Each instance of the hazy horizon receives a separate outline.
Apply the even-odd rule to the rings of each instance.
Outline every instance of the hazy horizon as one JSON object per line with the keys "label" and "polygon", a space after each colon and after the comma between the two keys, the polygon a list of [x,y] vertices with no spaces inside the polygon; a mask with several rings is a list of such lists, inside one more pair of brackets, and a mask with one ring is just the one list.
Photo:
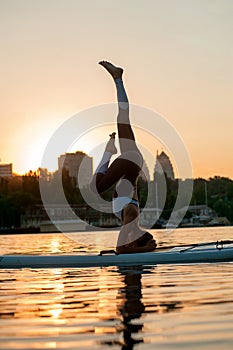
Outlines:
{"label": "hazy horizon", "polygon": [[[40,167],[44,149],[55,130],[72,116],[91,107],[115,102],[115,90],[110,78],[97,63],[103,59],[109,60],[125,68],[124,80],[131,103],[159,113],[174,127],[183,140],[191,159],[193,168],[193,177],[209,178],[215,176],[233,177],[232,151],[233,147],[233,107],[232,103],[233,81],[233,2],[229,0],[156,0],[112,1],[52,0],[48,1],[34,0],[0,0],[1,81],[0,86],[2,101],[0,108],[1,123],[0,156],[2,163],[13,163],[13,172],[22,174]],[[87,152],[88,146],[80,144],[77,150]],[[154,164],[146,159],[152,175]],[[98,134],[91,142],[101,142]],[[102,143],[107,140],[102,134]]]}

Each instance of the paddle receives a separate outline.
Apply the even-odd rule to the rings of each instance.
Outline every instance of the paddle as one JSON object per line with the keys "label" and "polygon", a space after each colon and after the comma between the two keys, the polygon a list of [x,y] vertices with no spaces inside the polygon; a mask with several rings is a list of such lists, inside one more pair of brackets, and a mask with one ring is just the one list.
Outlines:
{"label": "paddle", "polygon": [[[179,245],[175,245],[160,247],[156,247],[154,251],[154,252],[162,250],[166,250],[175,248],[179,248],[188,247],[185,249],[180,250],[180,252],[183,252],[192,249],[196,247],[206,246],[215,244],[217,249],[219,249],[219,250],[223,248],[223,245],[229,244],[233,244],[233,240],[222,240],[220,241],[216,241],[199,243],[183,244]],[[104,250],[100,251],[99,256],[111,254],[109,255],[119,255],[115,250],[111,249],[109,250]]]}
{"label": "paddle", "polygon": [[222,249],[223,247],[223,245],[229,244],[233,244],[233,240],[223,240],[219,241],[206,242],[200,243],[194,243],[186,244],[176,245],[161,247],[156,248],[155,251],[159,250],[170,249],[181,247],[187,247],[187,249],[183,249],[182,252],[187,250],[192,249],[196,247],[206,246],[215,244],[217,249]]}

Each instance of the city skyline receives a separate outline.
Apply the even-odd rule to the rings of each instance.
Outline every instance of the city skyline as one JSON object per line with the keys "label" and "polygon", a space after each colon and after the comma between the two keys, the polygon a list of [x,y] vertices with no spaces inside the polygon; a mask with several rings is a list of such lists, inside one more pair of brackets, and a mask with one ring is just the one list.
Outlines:
{"label": "city skyline", "polygon": [[[48,172],[57,172],[61,173],[63,168],[69,169],[69,159],[73,160],[72,161],[71,163],[73,167],[72,169],[71,167],[71,172],[70,176],[78,178],[78,174],[76,166],[79,167],[80,163],[79,159],[81,154],[81,162],[83,158],[87,156],[88,159],[91,159],[91,170],[92,168],[91,174],[93,175],[94,172],[97,166],[97,162],[93,159],[93,157],[88,155],[86,152],[78,150],[73,151],[75,152],[68,152],[64,154],[60,154],[58,158],[57,159],[57,167],[52,171],[49,169],[45,168]],[[0,162],[0,177],[23,175],[24,175],[30,172],[35,172],[43,168],[32,169],[28,169],[24,174],[18,174],[13,171],[13,163],[1,163],[1,159]],[[142,171],[144,172],[144,176],[148,179],[152,179],[154,176],[155,169],[158,156],[158,150],[157,152],[154,164],[152,173],[150,172],[147,164],[145,160],[144,163]],[[77,157],[78,162],[76,164],[76,155]],[[162,154],[165,151],[161,151]],[[85,163],[82,165],[85,166]],[[92,165],[95,164],[94,166]]]}
{"label": "city skyline", "polygon": [[[2,101],[0,108],[1,123],[0,156],[2,163],[14,163],[14,172],[22,174],[40,167],[44,149],[54,132],[64,122],[77,113],[98,105],[115,102],[114,86],[109,78],[97,64],[101,59],[108,59],[125,68],[125,83],[131,103],[157,112],[173,125],[181,137],[190,155],[194,178],[220,176],[233,178],[233,165],[232,158],[233,140],[232,136],[233,124],[232,112],[233,72],[233,3],[228,0],[209,0],[143,1],[88,1],[61,0],[45,2],[21,0],[0,0],[1,81],[0,86]],[[78,149],[85,152],[102,142],[106,142],[105,132],[81,142]],[[139,141],[146,138],[138,133]],[[153,170],[150,164],[150,175]]]}
{"label": "city skyline", "polygon": [[[95,161],[95,165],[93,170],[94,159],[86,153],[82,151],[75,151],[59,155],[57,162],[57,167],[54,172],[62,173],[63,168],[68,170],[71,177],[75,177],[78,181],[78,176],[84,177],[87,183],[91,182],[90,173],[92,176],[94,172],[97,165]],[[173,166],[168,155],[162,149],[159,155],[158,151],[156,152],[155,161],[153,165],[153,173],[150,172],[145,160],[142,170],[141,176],[151,181],[154,177],[156,172],[160,173],[164,171],[170,179],[174,179],[174,171]],[[16,174],[13,170],[13,163],[4,164],[0,161],[0,176],[5,177],[17,175],[25,175],[23,174]],[[79,176],[79,168],[81,164],[81,172],[85,171],[86,167],[89,169],[88,173],[80,174]],[[32,169],[28,170],[25,174],[31,171],[34,172],[40,170],[40,168],[36,169]],[[49,168],[45,170],[49,172]]]}

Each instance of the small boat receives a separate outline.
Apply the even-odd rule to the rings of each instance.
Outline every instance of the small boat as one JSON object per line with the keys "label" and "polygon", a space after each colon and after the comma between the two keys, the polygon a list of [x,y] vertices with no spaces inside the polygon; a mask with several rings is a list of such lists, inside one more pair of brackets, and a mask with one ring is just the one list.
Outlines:
{"label": "small boat", "polygon": [[170,249],[162,248],[156,248],[155,251],[146,253],[117,254],[113,251],[104,251],[98,255],[94,254],[72,255],[4,255],[0,256],[0,268],[62,268],[69,267],[74,268],[93,267],[116,266],[131,266],[146,265],[169,264],[185,264],[208,263],[228,262],[233,261],[233,241],[225,240],[225,241],[185,245],[178,247],[166,247]]}

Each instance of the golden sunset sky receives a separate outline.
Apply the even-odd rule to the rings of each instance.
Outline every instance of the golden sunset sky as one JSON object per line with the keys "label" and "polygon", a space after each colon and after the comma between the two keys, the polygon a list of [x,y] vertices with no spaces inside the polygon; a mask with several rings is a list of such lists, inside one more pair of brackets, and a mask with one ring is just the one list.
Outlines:
{"label": "golden sunset sky", "polygon": [[[114,87],[109,77],[97,63],[101,59],[109,60],[125,68],[124,78],[131,103],[155,111],[164,117],[180,135],[190,155],[193,168],[193,176],[206,178],[217,175],[233,178],[233,4],[233,0],[80,0],[0,0],[0,38],[1,56],[0,93],[1,97],[0,112],[1,121],[0,148],[0,158],[3,163],[13,163],[13,171],[21,174],[40,167],[42,156],[47,143],[54,132],[60,125],[78,112],[94,106],[114,102],[115,97]],[[79,149],[86,152],[85,143]],[[156,144],[154,148],[154,156],[157,150]]]}

